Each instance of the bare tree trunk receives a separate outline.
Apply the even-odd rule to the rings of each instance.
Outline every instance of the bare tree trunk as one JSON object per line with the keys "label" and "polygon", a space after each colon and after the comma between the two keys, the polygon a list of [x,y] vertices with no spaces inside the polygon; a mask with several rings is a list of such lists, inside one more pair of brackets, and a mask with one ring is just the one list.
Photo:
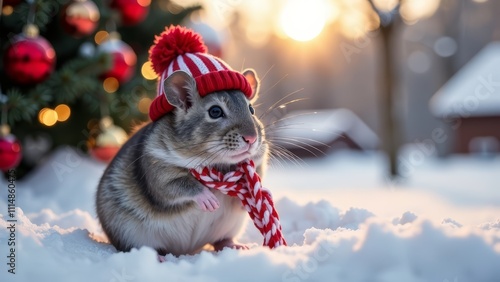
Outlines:
{"label": "bare tree trunk", "polygon": [[394,178],[398,176],[397,157],[399,140],[398,142],[398,124],[394,109],[395,96],[393,84],[394,78],[393,59],[393,49],[391,44],[392,42],[394,26],[394,21],[386,26],[380,26],[380,33],[382,38],[383,60],[383,78],[381,86],[381,112],[380,110],[382,129],[382,148],[387,154],[389,162],[389,169],[390,177]]}
{"label": "bare tree trunk", "polygon": [[373,10],[379,15],[380,21],[380,25],[379,29],[382,41],[383,59],[383,77],[380,89],[380,119],[382,127],[382,134],[381,138],[382,144],[382,149],[387,155],[389,163],[389,177],[393,179],[399,176],[397,161],[399,142],[399,133],[398,120],[395,115],[394,104],[395,97],[394,88],[394,80],[395,74],[394,70],[392,40],[393,42],[394,27],[401,23],[401,19],[399,13],[399,9],[401,4],[401,0],[397,4],[391,12],[381,12],[376,6],[373,0],[368,0]]}

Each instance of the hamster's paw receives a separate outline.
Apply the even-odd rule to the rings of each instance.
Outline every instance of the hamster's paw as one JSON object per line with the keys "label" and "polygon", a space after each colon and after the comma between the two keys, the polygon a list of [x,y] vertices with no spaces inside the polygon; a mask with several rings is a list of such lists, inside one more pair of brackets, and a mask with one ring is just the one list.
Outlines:
{"label": "hamster's paw", "polygon": [[210,211],[210,212],[214,211],[218,209],[220,205],[218,200],[216,197],[208,188],[204,187],[203,191],[199,194],[194,197],[194,199],[198,205],[201,210],[206,211]]}
{"label": "hamster's paw", "polygon": [[165,257],[166,256],[160,255],[158,253],[157,257],[159,262],[162,263],[167,261]]}
{"label": "hamster's paw", "polygon": [[215,251],[220,251],[224,249],[224,248],[228,248],[242,250],[248,250],[249,248],[248,246],[236,243],[231,239],[223,239],[213,244],[213,246]]}

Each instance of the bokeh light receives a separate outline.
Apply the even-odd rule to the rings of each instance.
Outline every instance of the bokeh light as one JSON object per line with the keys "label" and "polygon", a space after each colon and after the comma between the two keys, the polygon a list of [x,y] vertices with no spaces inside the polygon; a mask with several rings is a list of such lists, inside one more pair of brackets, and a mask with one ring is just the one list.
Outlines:
{"label": "bokeh light", "polygon": [[412,24],[419,20],[432,16],[438,9],[440,4],[440,0],[407,0],[402,3],[400,8],[400,12],[402,17],[407,24]]}
{"label": "bokeh light", "polygon": [[100,30],[102,31],[99,31],[95,34],[94,39],[96,44],[100,44],[106,40],[109,36],[109,33],[106,31]]}
{"label": "bokeh light", "polygon": [[442,57],[449,57],[453,55],[457,52],[458,47],[456,42],[455,39],[454,39],[450,37],[445,36],[438,38],[435,42],[433,48],[436,53],[437,54]]}
{"label": "bokeh light", "polygon": [[153,69],[150,61],[148,61],[144,63],[141,68],[141,73],[144,78],[149,80],[153,80],[157,78],[158,77],[156,73],[155,73]]}
{"label": "bokeh light", "polygon": [[11,149],[12,147],[12,151],[15,152],[20,152],[21,150],[21,145],[20,147],[19,143],[13,143]]}
{"label": "bokeh light", "polygon": [[139,111],[144,114],[147,114],[149,112],[149,108],[152,102],[152,100],[148,97],[144,97],[142,98],[141,98],[137,106]]}
{"label": "bokeh light", "polygon": [[119,82],[116,78],[112,77],[107,77],[103,82],[103,89],[108,93],[113,93],[117,91],[119,87]]}
{"label": "bokeh light", "polygon": [[9,16],[13,13],[14,9],[12,6],[8,5],[7,5],[2,8],[2,14],[5,16]]}
{"label": "bokeh light", "polygon": [[326,15],[327,6],[324,0],[289,0],[282,9],[280,17],[280,23],[282,28],[286,35],[295,40],[300,41],[307,41],[311,40],[319,35],[327,22]]}
{"label": "bokeh light", "polygon": [[71,110],[68,105],[63,104],[59,104],[61,105],[56,106],[54,110],[55,110],[58,116],[58,119],[56,119],[60,122],[63,122],[67,120],[70,116],[71,114]]}
{"label": "bokeh light", "polygon": [[39,113],[38,118],[40,123],[47,126],[53,126],[58,120],[58,115],[56,111],[52,109],[48,108],[44,108],[39,111]]}
{"label": "bokeh light", "polygon": [[141,6],[146,7],[150,6],[151,2],[151,0],[137,0],[137,3]]}

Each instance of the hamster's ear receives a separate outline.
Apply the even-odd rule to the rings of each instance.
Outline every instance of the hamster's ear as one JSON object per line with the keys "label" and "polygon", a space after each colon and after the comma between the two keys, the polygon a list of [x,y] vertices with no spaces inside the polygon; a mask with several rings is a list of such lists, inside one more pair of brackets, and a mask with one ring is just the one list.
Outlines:
{"label": "hamster's ear", "polygon": [[199,96],[194,78],[187,73],[179,70],[171,74],[164,82],[164,93],[168,102],[173,106],[180,109],[186,111],[200,98]]}
{"label": "hamster's ear", "polygon": [[257,99],[258,98],[259,86],[260,86],[259,79],[257,76],[256,72],[252,69],[245,69],[247,70],[243,71],[243,74],[249,83],[252,89],[252,94],[250,98],[253,101]]}

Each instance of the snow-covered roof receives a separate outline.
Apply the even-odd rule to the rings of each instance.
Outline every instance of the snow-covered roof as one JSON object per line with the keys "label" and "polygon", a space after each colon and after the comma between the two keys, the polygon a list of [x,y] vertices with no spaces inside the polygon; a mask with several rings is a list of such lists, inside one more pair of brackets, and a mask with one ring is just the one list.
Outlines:
{"label": "snow-covered roof", "polygon": [[[305,143],[315,146],[321,143],[328,144],[343,135],[346,135],[363,149],[375,149],[378,145],[379,140],[376,134],[355,114],[350,110],[341,108],[340,109],[313,111],[295,111],[288,114],[278,122],[274,133],[280,137],[290,138],[288,140],[297,140],[298,145]],[[289,142],[285,140],[287,144],[294,143],[293,141]]]}
{"label": "snow-covered roof", "polygon": [[433,96],[430,102],[430,108],[432,113],[439,117],[459,117],[500,115],[500,42],[492,42],[485,47],[463,67]]}

